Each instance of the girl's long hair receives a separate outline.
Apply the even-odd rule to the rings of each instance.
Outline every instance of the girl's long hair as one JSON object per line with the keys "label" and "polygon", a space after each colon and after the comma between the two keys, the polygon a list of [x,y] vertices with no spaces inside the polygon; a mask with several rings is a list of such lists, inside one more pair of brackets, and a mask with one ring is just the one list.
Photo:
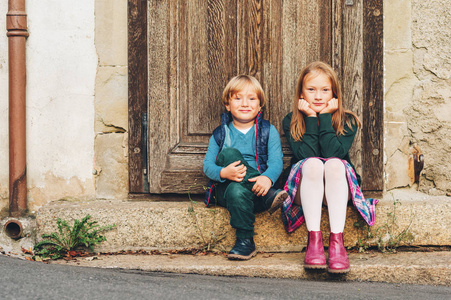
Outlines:
{"label": "girl's long hair", "polygon": [[345,132],[344,125],[346,121],[347,126],[352,129],[351,123],[361,127],[361,123],[356,114],[343,108],[341,89],[337,74],[335,72],[330,65],[320,61],[316,61],[309,64],[303,69],[298,79],[293,100],[292,115],[290,127],[290,131],[291,135],[295,141],[300,141],[305,131],[305,124],[304,115],[298,108],[298,104],[302,91],[305,78],[310,74],[315,75],[324,74],[330,79],[332,87],[333,97],[334,98],[338,99],[338,108],[332,115],[332,125],[337,135],[344,135]]}

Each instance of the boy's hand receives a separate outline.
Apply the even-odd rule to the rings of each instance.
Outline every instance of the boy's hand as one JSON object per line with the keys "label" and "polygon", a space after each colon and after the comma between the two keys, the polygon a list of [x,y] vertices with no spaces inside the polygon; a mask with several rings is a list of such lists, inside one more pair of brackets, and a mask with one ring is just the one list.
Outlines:
{"label": "boy's hand", "polygon": [[220,174],[221,179],[226,179],[237,182],[241,182],[244,178],[245,177],[247,168],[242,164],[240,165],[241,161],[236,161],[221,169]]}
{"label": "boy's hand", "polygon": [[298,103],[298,107],[299,111],[300,111],[307,116],[312,116],[316,117],[317,115],[315,111],[311,108],[309,104],[305,99],[301,98],[300,98]]}
{"label": "boy's hand", "polygon": [[338,99],[334,98],[333,98],[327,102],[327,106],[319,113],[321,114],[328,113],[333,114],[337,109],[338,111]]}
{"label": "boy's hand", "polygon": [[254,187],[253,185],[252,192],[257,196],[265,196],[269,190],[272,184],[272,181],[266,176],[259,176],[252,178],[248,179],[249,182],[255,182]]}

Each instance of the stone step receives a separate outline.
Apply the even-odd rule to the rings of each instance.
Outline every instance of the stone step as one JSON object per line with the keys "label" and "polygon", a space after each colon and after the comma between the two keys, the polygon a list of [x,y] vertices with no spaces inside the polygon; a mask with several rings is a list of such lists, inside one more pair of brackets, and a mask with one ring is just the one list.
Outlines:
{"label": "stone step", "polygon": [[[220,250],[229,250],[234,244],[234,231],[229,224],[229,213],[223,208],[206,208],[201,201],[196,203],[189,202],[96,200],[86,201],[70,200],[72,201],[55,201],[41,208],[36,216],[37,228],[37,235],[57,231],[56,223],[57,217],[66,220],[81,219],[88,214],[101,225],[116,224],[116,228],[104,233],[107,240],[95,249],[100,252],[114,252],[124,250],[162,250],[201,247],[209,244]],[[348,207],[348,217],[346,223],[344,239],[346,247],[353,247],[359,244],[370,246],[382,242],[393,242],[401,245],[424,246],[442,246],[451,244],[450,225],[451,197],[428,196],[420,193],[402,192],[395,194],[386,194],[377,206],[377,214],[376,223],[370,230],[372,237],[368,238],[368,231],[365,226],[361,228],[355,226],[356,223],[364,224],[363,220],[353,207]],[[255,241],[259,251],[281,252],[300,251],[307,244],[307,232],[304,224],[295,232],[288,234],[285,230],[280,218],[280,210],[271,215],[266,212],[257,214],[255,225]],[[325,245],[328,244],[329,227],[326,207],[324,209],[322,227]],[[399,235],[407,230],[404,236]]]}

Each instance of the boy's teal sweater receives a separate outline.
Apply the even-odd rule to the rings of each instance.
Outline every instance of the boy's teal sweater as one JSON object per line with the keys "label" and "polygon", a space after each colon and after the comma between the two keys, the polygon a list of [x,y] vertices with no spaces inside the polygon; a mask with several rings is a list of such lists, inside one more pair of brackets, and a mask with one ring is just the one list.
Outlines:
{"label": "boy's teal sweater", "polygon": [[[257,169],[255,153],[255,124],[245,135],[233,126],[233,121],[228,124],[227,136],[224,144],[224,148],[231,147],[236,149],[241,152],[242,155],[252,168]],[[276,128],[271,124],[268,142],[268,153],[267,170],[261,174],[268,177],[272,181],[273,185],[282,172],[283,166],[283,156],[279,134]],[[222,168],[214,163],[219,152],[219,147],[212,135],[209,141],[208,149],[203,164],[203,172],[211,179],[218,182],[223,182],[226,181],[220,178],[220,172]]]}

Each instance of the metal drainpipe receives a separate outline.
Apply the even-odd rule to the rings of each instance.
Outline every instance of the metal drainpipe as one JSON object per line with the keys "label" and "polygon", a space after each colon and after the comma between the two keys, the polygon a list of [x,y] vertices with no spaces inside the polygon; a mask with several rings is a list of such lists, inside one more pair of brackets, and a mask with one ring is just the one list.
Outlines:
{"label": "metal drainpipe", "polygon": [[[27,192],[26,169],[26,117],[25,113],[26,97],[26,39],[29,35],[27,29],[27,16],[25,12],[25,0],[8,0],[7,26],[8,46],[9,74],[9,216],[14,217],[23,216],[27,209]],[[18,220],[12,220],[5,225],[5,232],[13,238],[18,238],[16,228],[23,228]],[[8,232],[13,232],[12,234],[8,234]]]}

